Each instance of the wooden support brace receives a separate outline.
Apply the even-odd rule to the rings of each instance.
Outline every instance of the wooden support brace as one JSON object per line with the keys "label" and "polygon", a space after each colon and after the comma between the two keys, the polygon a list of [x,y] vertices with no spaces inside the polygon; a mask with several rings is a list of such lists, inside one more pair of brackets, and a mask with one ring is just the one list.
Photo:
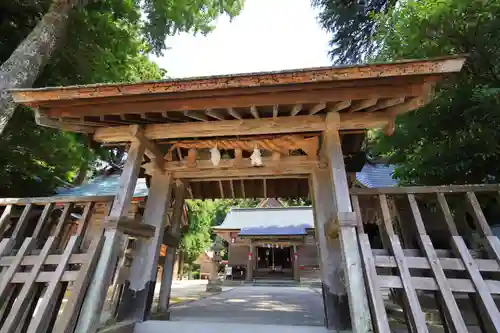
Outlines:
{"label": "wooden support brace", "polygon": [[106,229],[115,229],[123,233],[133,237],[142,238],[150,238],[154,236],[155,232],[155,227],[141,222],[132,218],[123,216],[119,218],[111,217],[106,218],[102,226]]}
{"label": "wooden support brace", "polygon": [[164,170],[165,155],[157,145],[149,140],[144,136],[144,129],[138,125],[131,126],[132,135],[134,136],[134,140],[138,141],[142,145],[145,147],[145,153],[154,163],[159,170],[162,171]]}

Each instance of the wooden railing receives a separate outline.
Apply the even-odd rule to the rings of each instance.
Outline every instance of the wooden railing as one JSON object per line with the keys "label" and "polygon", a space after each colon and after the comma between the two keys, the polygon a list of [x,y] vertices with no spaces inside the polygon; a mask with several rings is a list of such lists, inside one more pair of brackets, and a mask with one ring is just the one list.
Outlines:
{"label": "wooden railing", "polygon": [[103,242],[102,232],[89,233],[88,229],[94,213],[96,204],[108,204],[114,199],[113,195],[103,197],[57,197],[14,199],[0,199],[0,332],[7,333],[28,332],[32,333],[53,332],[72,332],[86,291],[101,250]]}
{"label": "wooden railing", "polygon": [[[395,329],[402,328],[411,332],[432,332],[440,328],[447,332],[500,332],[500,314],[495,297],[500,294],[500,241],[492,232],[490,224],[500,223],[500,209],[495,211],[495,207],[500,207],[499,201],[500,185],[474,185],[468,186],[413,187],[369,189],[351,189],[353,207],[358,221],[358,233],[366,284],[374,326],[378,333],[388,333]],[[383,291],[387,288],[391,289],[392,300],[401,306],[403,315],[399,322],[387,311],[388,303]],[[377,236],[381,239],[383,249],[374,249],[372,244]],[[377,224],[376,232],[367,232],[367,222]],[[437,319],[433,320],[429,315],[434,309]]]}

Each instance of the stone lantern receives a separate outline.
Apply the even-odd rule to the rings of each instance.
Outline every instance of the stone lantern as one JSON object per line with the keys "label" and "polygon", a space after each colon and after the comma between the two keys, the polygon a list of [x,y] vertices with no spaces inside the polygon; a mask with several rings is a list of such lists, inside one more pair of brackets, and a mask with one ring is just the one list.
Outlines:
{"label": "stone lantern", "polygon": [[219,277],[218,273],[218,269],[220,265],[222,259],[221,252],[224,248],[221,238],[217,236],[213,244],[211,249],[213,252],[212,265],[213,265],[210,276],[207,286],[206,291],[209,292],[218,292],[223,291],[221,287],[222,283]]}

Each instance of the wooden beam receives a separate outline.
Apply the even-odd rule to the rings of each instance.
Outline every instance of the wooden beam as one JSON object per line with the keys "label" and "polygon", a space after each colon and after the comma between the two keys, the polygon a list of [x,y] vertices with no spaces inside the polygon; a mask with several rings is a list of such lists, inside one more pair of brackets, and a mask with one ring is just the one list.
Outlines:
{"label": "wooden beam", "polygon": [[358,100],[353,102],[351,106],[348,110],[348,112],[353,112],[365,109],[373,106],[377,103],[378,99],[376,98],[372,98],[370,99]]}
{"label": "wooden beam", "polygon": [[[286,133],[317,132],[325,129],[324,118],[320,116],[297,116],[295,117],[279,117],[275,119],[253,119],[235,120],[217,121],[197,123],[155,124],[145,126],[144,136],[149,140],[164,139],[176,139],[198,137],[233,136],[275,134]],[[126,142],[131,141],[132,137],[129,126],[119,126],[113,127],[103,128],[97,131],[94,136],[94,140],[101,142]],[[359,117],[353,117],[359,121]]]}
{"label": "wooden beam", "polygon": [[224,192],[223,184],[221,180],[218,181],[220,194],[221,195],[221,199],[225,199]]}
{"label": "wooden beam", "polygon": [[421,107],[426,104],[427,100],[427,96],[419,96],[417,97],[413,97],[403,103],[389,107],[383,110],[384,112],[395,116],[396,115],[402,114]]}
{"label": "wooden beam", "polygon": [[227,118],[223,111],[217,110],[207,109],[206,112],[207,115],[218,120],[226,120]]}
{"label": "wooden beam", "polygon": [[347,100],[345,101],[341,101],[336,103],[330,107],[329,107],[328,111],[331,112],[338,112],[347,108],[351,106],[352,102],[351,100]]}
{"label": "wooden beam", "polygon": [[231,194],[231,198],[235,198],[235,194],[233,180],[231,179],[229,179],[230,188]]}
{"label": "wooden beam", "polygon": [[209,160],[199,160],[195,168],[188,167],[186,161],[178,162],[170,162],[166,163],[166,172],[171,172],[174,178],[181,179],[212,178],[237,177],[249,176],[251,175],[256,176],[302,174],[309,174],[313,168],[318,167],[319,163],[318,159],[311,159],[307,156],[286,156],[277,161],[267,157],[262,159],[263,163],[263,167],[253,167],[249,159],[243,159],[240,166],[236,166],[236,159],[228,160],[221,160],[218,166],[215,168]]}
{"label": "wooden beam", "polygon": [[186,111],[188,110],[184,111],[184,115],[188,117],[196,120],[205,121],[209,121],[210,119],[208,116],[202,113],[193,111]]}
{"label": "wooden beam", "polygon": [[372,112],[376,111],[393,106],[404,102],[405,98],[404,97],[400,97],[398,98],[392,98],[388,99],[380,100],[376,103],[376,105],[370,107],[365,110],[365,112]]}
{"label": "wooden beam", "polygon": [[246,198],[245,188],[244,184],[244,180],[242,178],[240,181],[241,187],[242,197],[245,198]]}
{"label": "wooden beam", "polygon": [[144,129],[138,125],[134,125],[130,128],[132,128],[132,135],[134,135],[135,139],[139,141],[139,143],[145,147],[145,154],[152,160],[159,170],[163,171],[164,167],[165,155],[158,146],[154,143],[148,140],[144,135]]}
{"label": "wooden beam", "polygon": [[295,104],[292,109],[290,113],[290,116],[295,116],[302,110],[303,106],[302,104]]}
{"label": "wooden beam", "polygon": [[341,141],[339,132],[340,122],[340,118],[338,113],[331,112],[327,114],[326,121],[326,129],[324,133],[324,139],[322,152],[326,158],[330,169],[331,179],[331,186],[333,186],[333,199],[332,204],[336,209],[337,215],[335,216],[340,230],[339,235],[341,246],[344,265],[344,274],[347,288],[349,305],[352,321],[353,332],[358,333],[372,331],[372,325],[367,295],[365,288],[364,278],[356,228],[356,217],[352,210],[347,177],[341,145]]}
{"label": "wooden beam", "polygon": [[279,105],[275,104],[274,106],[273,104],[273,118],[274,118],[278,117],[279,111]]}
{"label": "wooden beam", "polygon": [[150,240],[138,240],[136,245],[135,260],[133,260],[128,281],[125,287],[118,311],[118,320],[121,321],[129,319],[139,321],[145,321],[149,316],[155,286],[159,254],[164,232],[164,221],[169,205],[170,194],[172,181],[171,174],[167,173],[155,172],[152,176],[152,181],[144,214],[144,225],[154,228],[154,233]]}
{"label": "wooden beam", "polygon": [[323,111],[321,110],[325,109],[326,105],[325,103],[320,103],[315,105],[308,111],[309,115],[314,115],[320,111]]}
{"label": "wooden beam", "polygon": [[261,117],[260,116],[256,106],[255,105],[251,105],[250,107],[250,111],[253,117],[257,119]]}
{"label": "wooden beam", "polygon": [[393,118],[386,124],[388,125],[384,126],[384,134],[387,136],[391,136],[394,134],[396,126],[395,122],[395,118]]}
{"label": "wooden beam", "polygon": [[228,114],[235,118],[235,119],[239,119],[239,120],[243,119],[242,115],[237,111],[234,108],[230,107],[228,109],[227,107]]}
{"label": "wooden beam", "polygon": [[132,101],[128,103],[108,103],[84,105],[72,107],[56,107],[45,112],[46,116],[57,118],[63,117],[98,116],[105,114],[140,113],[152,112],[156,110],[169,111],[185,111],[213,109],[223,109],[240,107],[247,108],[278,104],[303,104],[337,102],[347,100],[356,100],[376,98],[392,98],[406,96],[410,97],[422,95],[426,90],[422,83],[413,83],[398,85],[377,85],[365,87],[342,87],[331,89],[304,91],[282,92],[250,95],[220,96],[208,96],[190,99],[175,99]]}

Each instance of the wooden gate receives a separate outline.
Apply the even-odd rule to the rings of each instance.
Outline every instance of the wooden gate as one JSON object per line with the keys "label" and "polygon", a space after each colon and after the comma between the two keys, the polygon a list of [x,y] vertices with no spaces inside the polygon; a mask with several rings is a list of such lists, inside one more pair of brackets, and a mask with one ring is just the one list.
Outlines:
{"label": "wooden gate", "polygon": [[[416,187],[380,189],[351,189],[352,203],[358,219],[358,234],[374,327],[378,333],[389,333],[398,328],[411,332],[500,332],[500,314],[496,301],[500,291],[500,243],[498,237],[494,236],[489,224],[500,210],[491,209],[498,206],[499,186],[482,185],[476,186]],[[377,222],[383,249],[373,249],[370,243],[370,237],[363,227],[363,222]],[[390,301],[382,296],[387,288],[391,291],[392,301],[400,306],[402,314],[399,325],[393,313],[387,311]],[[364,207],[367,200],[377,203],[377,214],[370,216],[371,221],[362,220],[368,218]],[[488,209],[489,222],[482,208]],[[434,310],[437,318],[431,318]]]}
{"label": "wooden gate", "polygon": [[92,197],[78,198],[51,197],[47,198],[13,199],[0,199],[0,205],[3,210],[0,220],[0,332],[5,333],[27,332],[31,333],[54,332],[72,332],[86,291],[102,247],[103,241],[102,233],[98,233],[87,245],[82,243],[96,202],[110,202],[114,197]]}

